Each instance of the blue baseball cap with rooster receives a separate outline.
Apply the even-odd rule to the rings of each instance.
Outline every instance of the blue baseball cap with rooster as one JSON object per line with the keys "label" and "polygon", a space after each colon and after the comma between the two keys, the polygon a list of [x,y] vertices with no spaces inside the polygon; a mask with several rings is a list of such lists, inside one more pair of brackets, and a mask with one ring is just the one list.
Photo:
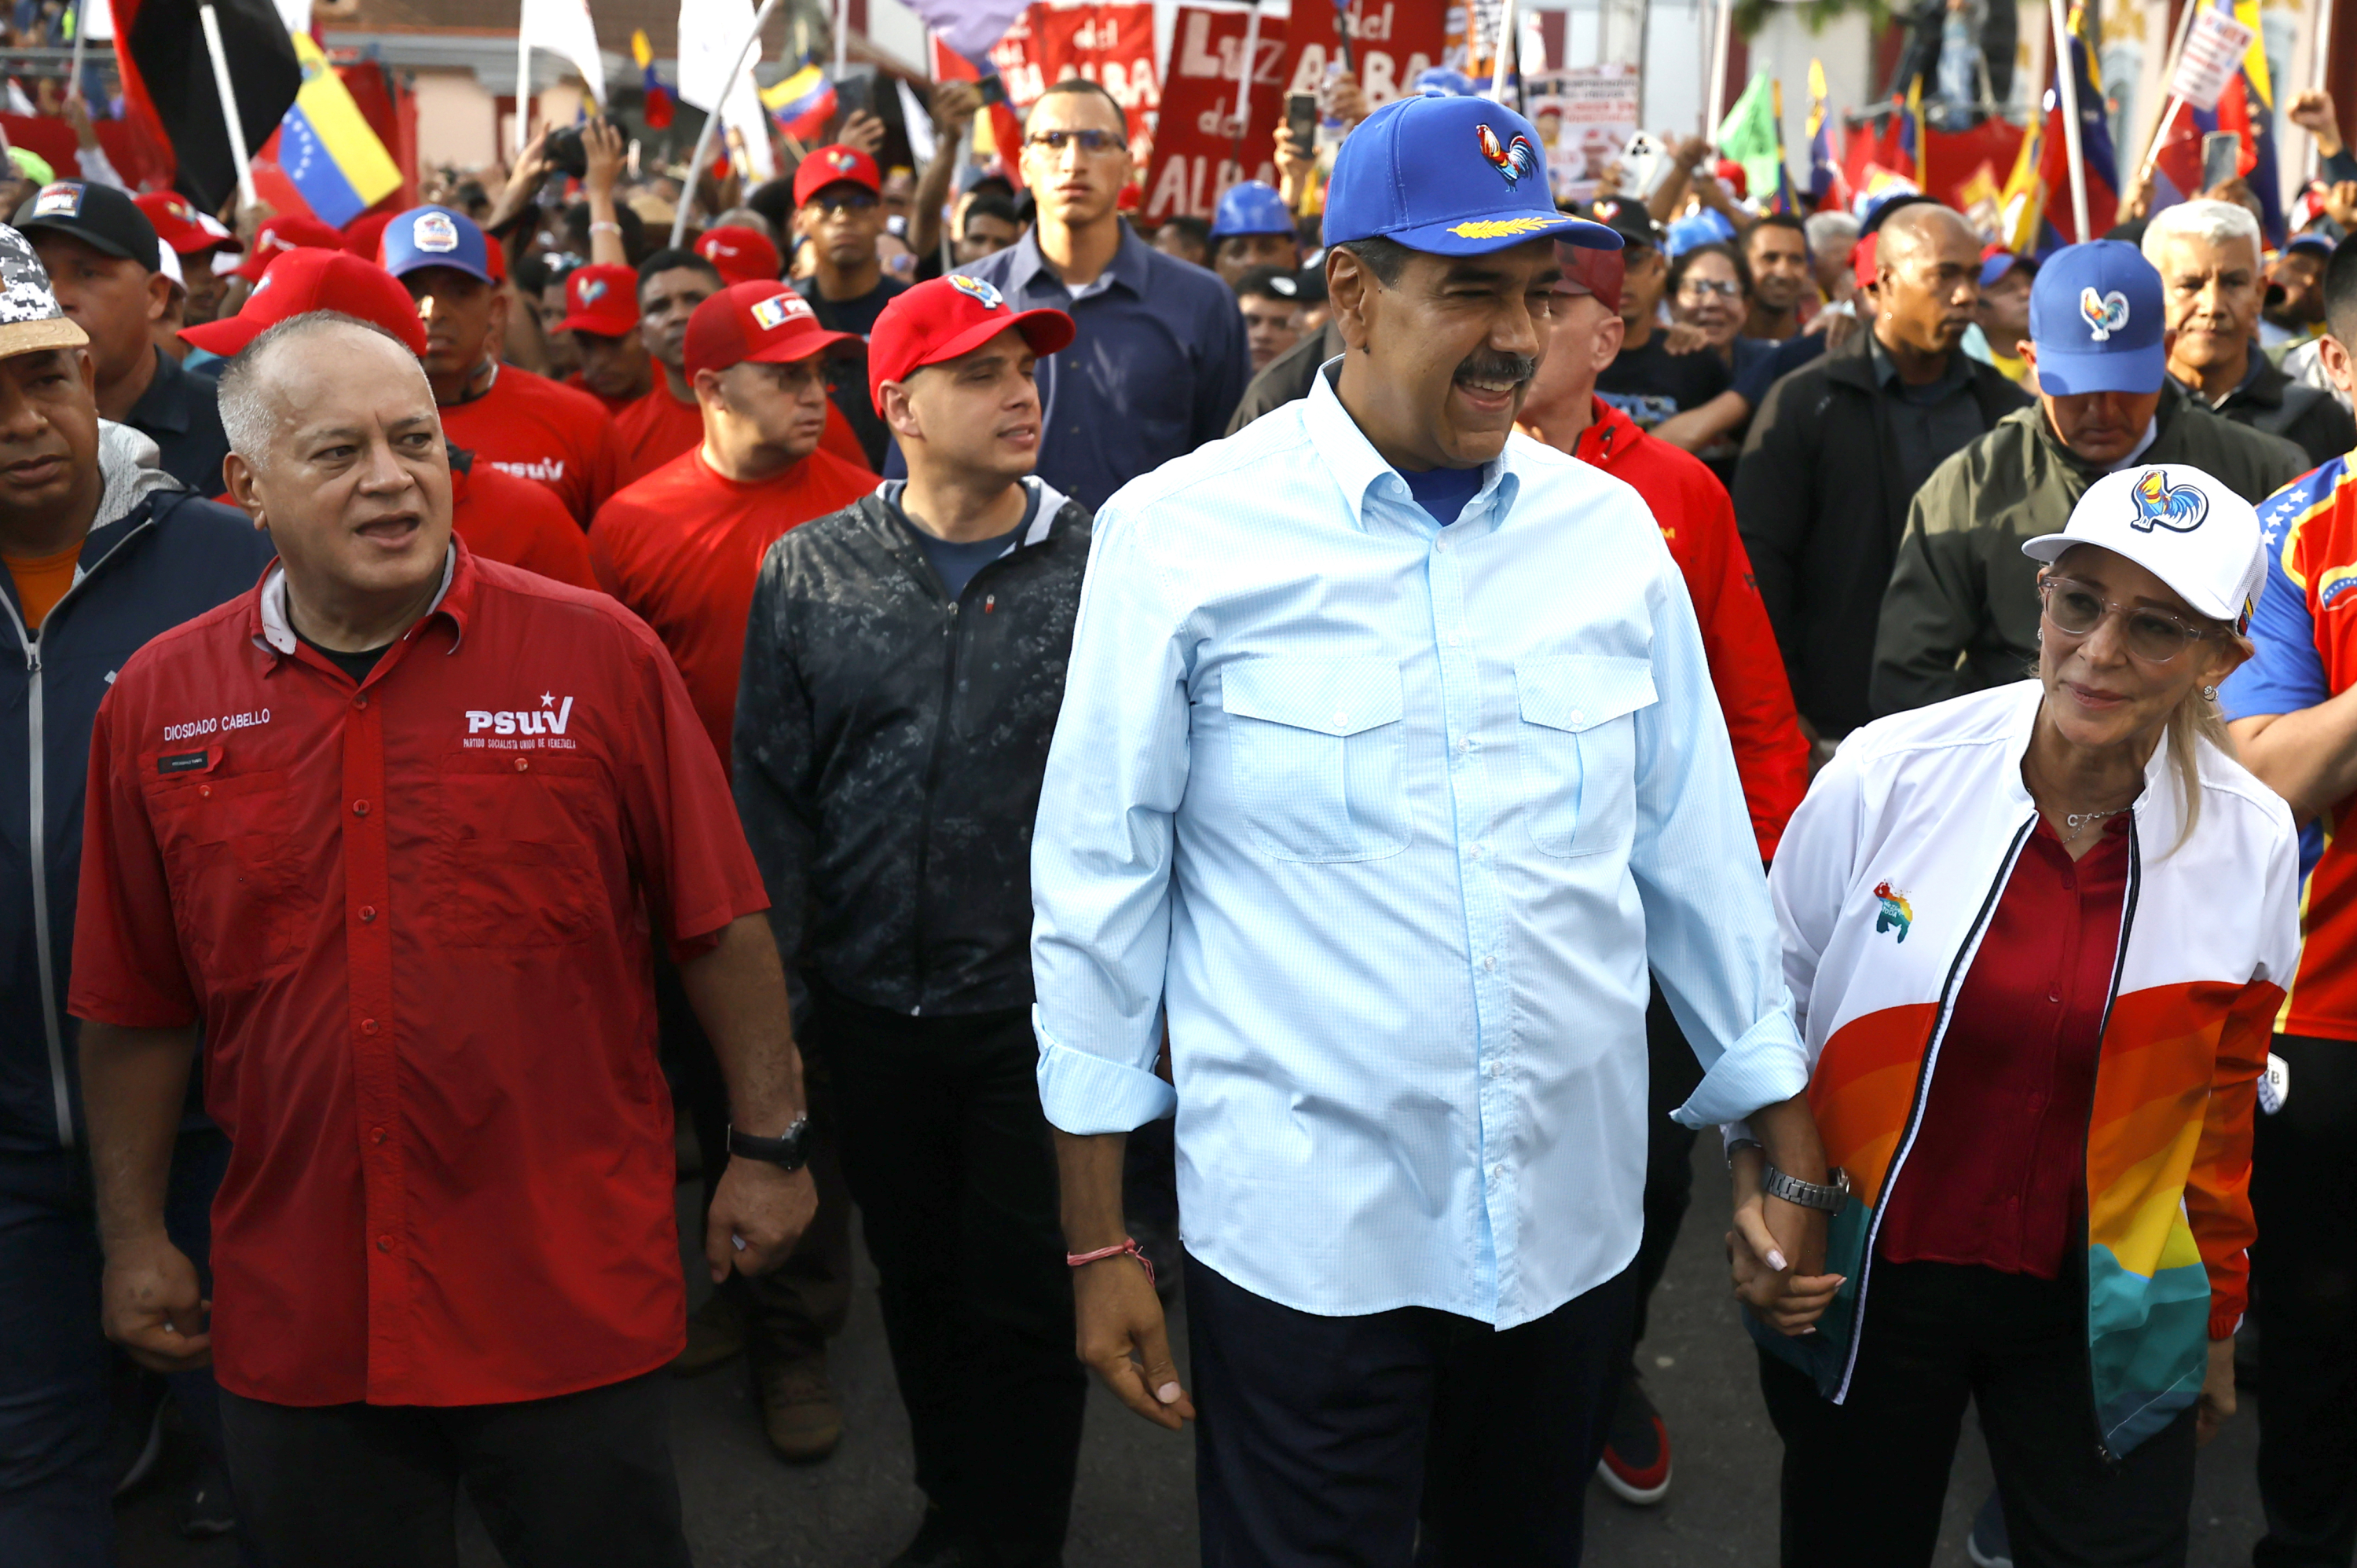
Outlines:
{"label": "blue baseball cap with rooster", "polygon": [[1488,253],[1541,237],[1601,250],[1619,250],[1621,237],[1609,228],[1556,210],[1537,131],[1521,115],[1486,98],[1422,94],[1396,99],[1375,111],[1342,145],[1336,156],[1324,216],[1324,237],[1330,246],[1379,236],[1423,252],[1460,257]]}
{"label": "blue baseball cap with rooster", "polygon": [[2040,390],[2054,396],[2105,392],[2141,395],[2160,392],[2166,371],[2162,281],[2136,247],[2116,241],[2097,241],[2061,248],[2042,264],[2032,285],[2029,320]]}

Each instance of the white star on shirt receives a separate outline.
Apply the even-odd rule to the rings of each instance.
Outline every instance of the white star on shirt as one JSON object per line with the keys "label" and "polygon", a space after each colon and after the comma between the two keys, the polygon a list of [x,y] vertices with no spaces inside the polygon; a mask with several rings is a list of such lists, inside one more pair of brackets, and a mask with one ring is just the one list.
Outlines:
{"label": "white star on shirt", "polygon": [[541,698],[544,707],[554,707],[555,700],[553,693],[544,693]]}

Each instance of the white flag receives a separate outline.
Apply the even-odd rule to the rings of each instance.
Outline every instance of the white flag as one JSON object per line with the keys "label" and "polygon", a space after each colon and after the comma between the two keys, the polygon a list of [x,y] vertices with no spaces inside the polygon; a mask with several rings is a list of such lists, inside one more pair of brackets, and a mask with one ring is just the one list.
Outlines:
{"label": "white flag", "polygon": [[716,111],[740,82],[759,108],[757,91],[753,87],[752,66],[759,60],[759,47],[745,55],[745,65],[733,82],[730,75],[755,22],[754,0],[681,0],[677,30],[678,96],[683,102],[708,113]]}
{"label": "white flag", "polygon": [[912,7],[950,48],[971,59],[978,59],[1000,40],[1027,6],[1027,0],[909,0]]}
{"label": "white flag", "polygon": [[604,71],[591,15],[586,0],[522,0],[520,25],[523,41],[534,48],[548,51],[571,63],[601,107],[607,98]]}

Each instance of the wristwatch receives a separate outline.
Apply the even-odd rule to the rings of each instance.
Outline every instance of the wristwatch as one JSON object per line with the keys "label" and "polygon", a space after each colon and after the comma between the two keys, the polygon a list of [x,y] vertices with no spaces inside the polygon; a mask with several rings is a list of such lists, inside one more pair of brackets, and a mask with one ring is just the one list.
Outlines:
{"label": "wristwatch", "polygon": [[1837,1168],[1832,1172],[1832,1181],[1825,1184],[1803,1182],[1769,1165],[1763,1168],[1762,1190],[1768,1195],[1794,1205],[1831,1213],[1837,1212],[1845,1206],[1850,1191],[1850,1182],[1846,1171]]}
{"label": "wristwatch", "polygon": [[806,1163],[810,1120],[804,1115],[796,1119],[780,1136],[770,1137],[757,1136],[740,1132],[731,1124],[726,1133],[727,1152],[730,1155],[773,1164],[788,1173],[801,1169]]}

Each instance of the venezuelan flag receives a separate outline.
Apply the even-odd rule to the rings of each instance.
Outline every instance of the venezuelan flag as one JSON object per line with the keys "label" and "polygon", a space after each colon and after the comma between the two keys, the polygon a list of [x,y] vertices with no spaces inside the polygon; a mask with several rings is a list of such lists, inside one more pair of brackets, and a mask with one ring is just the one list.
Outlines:
{"label": "venezuelan flag", "polygon": [[806,141],[823,133],[837,109],[837,96],[834,84],[814,62],[807,59],[798,70],[759,93],[763,105],[787,134]]}
{"label": "venezuelan flag", "polygon": [[292,37],[302,72],[302,84],[295,102],[283,118],[276,137],[277,161],[287,183],[317,219],[339,228],[402,186],[399,169],[318,46],[307,33],[295,33]]}
{"label": "venezuelan flag", "polygon": [[1822,61],[1811,59],[1808,80],[1812,101],[1807,124],[1810,152],[1810,193],[1814,209],[1848,207],[1851,194],[1841,166],[1841,156],[1833,144],[1841,132],[1837,122],[1827,112],[1827,87]]}
{"label": "venezuelan flag", "polygon": [[2066,28],[2071,40],[2070,67],[2074,72],[2080,114],[2081,149],[2086,181],[2091,234],[2078,235],[2071,190],[2067,142],[2059,85],[2049,89],[2044,101],[2045,116],[2040,177],[2045,187],[2045,227],[2037,252],[2041,257],[2059,246],[2098,238],[2116,224],[2119,183],[2115,154],[2083,5],[2075,0],[2069,9]]}

